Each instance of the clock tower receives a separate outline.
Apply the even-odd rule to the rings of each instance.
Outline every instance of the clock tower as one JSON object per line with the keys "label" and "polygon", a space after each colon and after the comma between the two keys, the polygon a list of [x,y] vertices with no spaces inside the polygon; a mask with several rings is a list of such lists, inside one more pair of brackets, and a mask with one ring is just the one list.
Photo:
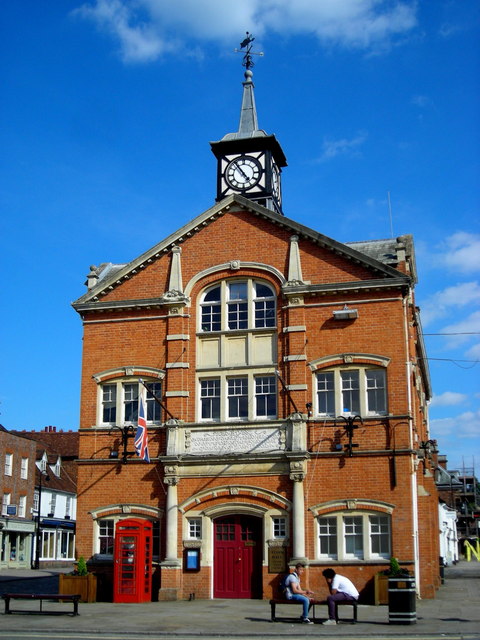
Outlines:
{"label": "clock tower", "polygon": [[283,150],[274,135],[269,135],[258,127],[257,115],[255,103],[251,53],[251,44],[253,37],[248,35],[241,47],[247,46],[243,64],[246,68],[243,85],[243,96],[241,108],[239,128],[237,132],[227,134],[219,141],[210,143],[212,150],[217,159],[217,191],[216,202],[231,194],[238,193],[282,215],[281,171],[287,164]]}

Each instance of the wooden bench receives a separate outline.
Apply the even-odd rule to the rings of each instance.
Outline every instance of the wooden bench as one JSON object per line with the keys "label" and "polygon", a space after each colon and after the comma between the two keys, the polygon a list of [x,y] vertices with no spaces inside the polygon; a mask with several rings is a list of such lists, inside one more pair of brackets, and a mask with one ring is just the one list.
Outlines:
{"label": "wooden bench", "polygon": [[[301,608],[302,607],[302,603],[298,601],[280,598],[270,599],[271,615],[271,621],[274,622],[277,620],[276,615],[276,605],[296,605]],[[320,601],[310,599],[309,611],[312,610],[312,618],[315,619],[315,605],[318,604],[325,603],[325,601]]]}
{"label": "wooden bench", "polygon": [[[81,597],[80,594],[71,595],[69,594],[36,594],[14,593],[1,594],[5,602],[5,614],[18,613],[26,612],[27,613],[69,613],[65,611],[44,611],[42,605],[43,601],[46,600],[61,602],[69,602],[73,603],[73,616],[79,615],[78,608],[78,603]],[[10,606],[10,600],[38,600],[40,603],[39,610],[32,611],[30,610],[21,610],[23,609],[12,610]]]}

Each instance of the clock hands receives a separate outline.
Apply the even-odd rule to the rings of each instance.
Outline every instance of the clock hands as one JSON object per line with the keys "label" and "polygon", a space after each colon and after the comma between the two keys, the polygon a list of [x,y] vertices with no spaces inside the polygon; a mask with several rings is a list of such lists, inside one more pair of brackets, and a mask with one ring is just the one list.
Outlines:
{"label": "clock hands", "polygon": [[225,172],[225,179],[228,185],[235,190],[240,191],[244,191],[253,187],[259,182],[262,174],[262,168],[259,160],[251,156],[243,156],[232,159],[227,166]]}
{"label": "clock hands", "polygon": [[242,174],[245,179],[250,179],[250,178],[242,168],[240,164],[241,163],[237,163],[236,167],[238,171]]}

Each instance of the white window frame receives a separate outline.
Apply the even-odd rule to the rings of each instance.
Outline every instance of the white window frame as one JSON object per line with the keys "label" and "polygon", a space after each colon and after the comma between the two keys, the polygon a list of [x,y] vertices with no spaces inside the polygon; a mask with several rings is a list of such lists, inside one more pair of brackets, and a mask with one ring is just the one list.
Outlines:
{"label": "white window frame", "polygon": [[272,538],[277,539],[283,539],[287,537],[287,518],[283,516],[272,516],[271,520],[272,524]]}
{"label": "white window frame", "polygon": [[[199,325],[198,330],[202,334],[222,331],[226,332],[236,331],[245,332],[253,329],[276,330],[276,295],[273,286],[265,281],[252,278],[242,278],[231,280],[222,280],[207,288],[200,297],[198,320]],[[241,285],[246,285],[246,295],[237,296],[234,292],[239,290]],[[211,293],[218,290],[218,294],[214,300],[205,300]],[[261,295],[265,290],[259,292],[260,287],[264,287],[269,290],[270,295]]]}
{"label": "white window frame", "polygon": [[[95,521],[95,527],[96,531],[95,540],[95,546],[94,553],[101,558],[112,558],[114,553],[114,549],[115,531],[116,523],[120,518],[106,517],[108,518],[100,518]],[[111,537],[112,541],[112,553],[101,552],[101,539]],[[104,528],[104,532],[102,536],[102,528]],[[111,536],[110,533],[110,527],[111,529]]]}
{"label": "white window frame", "polygon": [[[120,426],[133,424],[137,424],[138,418],[138,398],[144,387],[138,378],[127,378],[123,377],[120,379],[111,379],[98,385],[97,406],[97,425],[115,425]],[[160,407],[151,394],[147,390],[146,399],[146,416],[148,425],[159,425],[162,421],[162,412]],[[104,420],[104,404],[114,404],[115,410],[114,419],[108,420]],[[157,396],[161,393],[162,385],[161,381],[157,380],[150,381],[146,380],[147,385],[151,388]],[[132,402],[137,402],[136,415],[134,409],[133,419],[125,419],[126,412],[125,407]],[[131,390],[130,385],[137,385],[137,393],[133,398],[129,396]],[[154,412],[154,420],[151,419],[152,411]]]}
{"label": "white window frame", "polygon": [[72,497],[67,495],[65,498],[65,517],[70,517],[71,513]]}
{"label": "white window frame", "polygon": [[202,517],[188,517],[187,520],[187,538],[190,540],[202,540]]}
{"label": "white window frame", "polygon": [[54,517],[55,513],[55,512],[57,500],[57,494],[53,492],[52,492],[50,496],[49,505],[49,513],[53,514]]}
{"label": "white window frame", "polygon": [[4,475],[8,476],[12,476],[13,468],[13,454],[11,453],[6,453],[5,456]]}
{"label": "white window frame", "polygon": [[[198,421],[211,423],[228,422],[238,422],[272,420],[278,419],[278,390],[276,377],[271,372],[271,367],[267,372],[238,370],[234,376],[228,372],[220,372],[217,376],[207,375],[199,377],[198,384]],[[265,386],[270,387],[268,395],[275,396],[275,413],[270,415],[266,412],[259,413],[258,404],[258,399],[265,397]],[[219,398],[219,411],[215,417],[203,417],[204,402],[211,405],[211,398]],[[241,415],[236,415],[232,408],[236,403],[230,403],[230,398],[238,398],[241,406],[240,398],[246,398],[246,405],[247,411]],[[209,396],[205,394],[206,385],[201,383],[210,383],[210,388],[213,381],[218,381],[219,395]],[[239,381],[246,381],[246,390],[239,391]],[[275,390],[273,395],[271,389]]]}
{"label": "white window frame", "polygon": [[3,493],[2,504],[2,515],[7,515],[7,508],[11,503],[11,493],[9,492],[5,492]]}
{"label": "white window frame", "polygon": [[19,495],[18,512],[18,516],[22,518],[26,516],[26,497],[25,495],[21,495],[20,497]]}
{"label": "white window frame", "polygon": [[21,479],[28,479],[29,458],[25,457],[21,457],[21,468],[20,475]]}
{"label": "white window frame", "polygon": [[[339,512],[322,514],[316,518],[317,556],[318,560],[360,562],[369,561],[376,562],[390,558],[391,554],[391,532],[392,528],[390,515],[384,513],[368,511],[345,511]],[[327,528],[323,526],[328,523],[332,528],[332,533],[323,535],[325,542],[328,537],[333,538],[333,524],[336,520],[336,552],[332,551],[326,553],[321,551],[321,526],[325,533]],[[355,551],[347,551],[347,538],[351,538],[360,531],[362,545],[355,544]],[[380,540],[380,546],[384,549],[379,552],[373,550],[373,539]],[[377,530],[380,524],[381,531]],[[333,544],[328,546],[335,547]]]}
{"label": "white window frame", "polygon": [[[315,413],[317,417],[333,418],[340,415],[383,416],[388,414],[387,373],[386,368],[381,367],[363,366],[356,365],[351,367],[341,367],[315,370]],[[372,394],[383,395],[382,403],[384,409],[378,410],[369,406],[369,399]],[[347,395],[354,395],[358,392],[358,405],[353,407],[345,407],[345,399]],[[380,386],[369,387],[369,380],[375,380],[376,376],[380,376]],[[358,390],[354,384],[348,386],[349,379],[354,381],[358,373]],[[319,395],[323,393],[326,400],[321,401]],[[368,377],[374,371],[374,377]],[[327,411],[323,410],[326,404]]]}

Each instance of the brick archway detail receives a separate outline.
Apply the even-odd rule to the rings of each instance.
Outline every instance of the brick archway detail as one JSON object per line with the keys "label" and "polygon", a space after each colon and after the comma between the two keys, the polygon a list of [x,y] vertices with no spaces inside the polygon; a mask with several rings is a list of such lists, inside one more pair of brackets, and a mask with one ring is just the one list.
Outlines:
{"label": "brick archway detail", "polygon": [[200,508],[201,503],[213,498],[220,498],[240,500],[247,498],[259,498],[267,501],[273,506],[287,511],[291,510],[292,504],[289,500],[274,492],[253,486],[243,485],[230,485],[226,486],[222,486],[202,491],[190,497],[178,506],[180,512],[184,513],[193,507]]}
{"label": "brick archway detail", "polygon": [[317,504],[309,508],[312,513],[315,516],[338,511],[376,511],[390,514],[395,510],[395,505],[388,503],[374,500],[364,499],[343,499],[345,500],[331,501]]}

